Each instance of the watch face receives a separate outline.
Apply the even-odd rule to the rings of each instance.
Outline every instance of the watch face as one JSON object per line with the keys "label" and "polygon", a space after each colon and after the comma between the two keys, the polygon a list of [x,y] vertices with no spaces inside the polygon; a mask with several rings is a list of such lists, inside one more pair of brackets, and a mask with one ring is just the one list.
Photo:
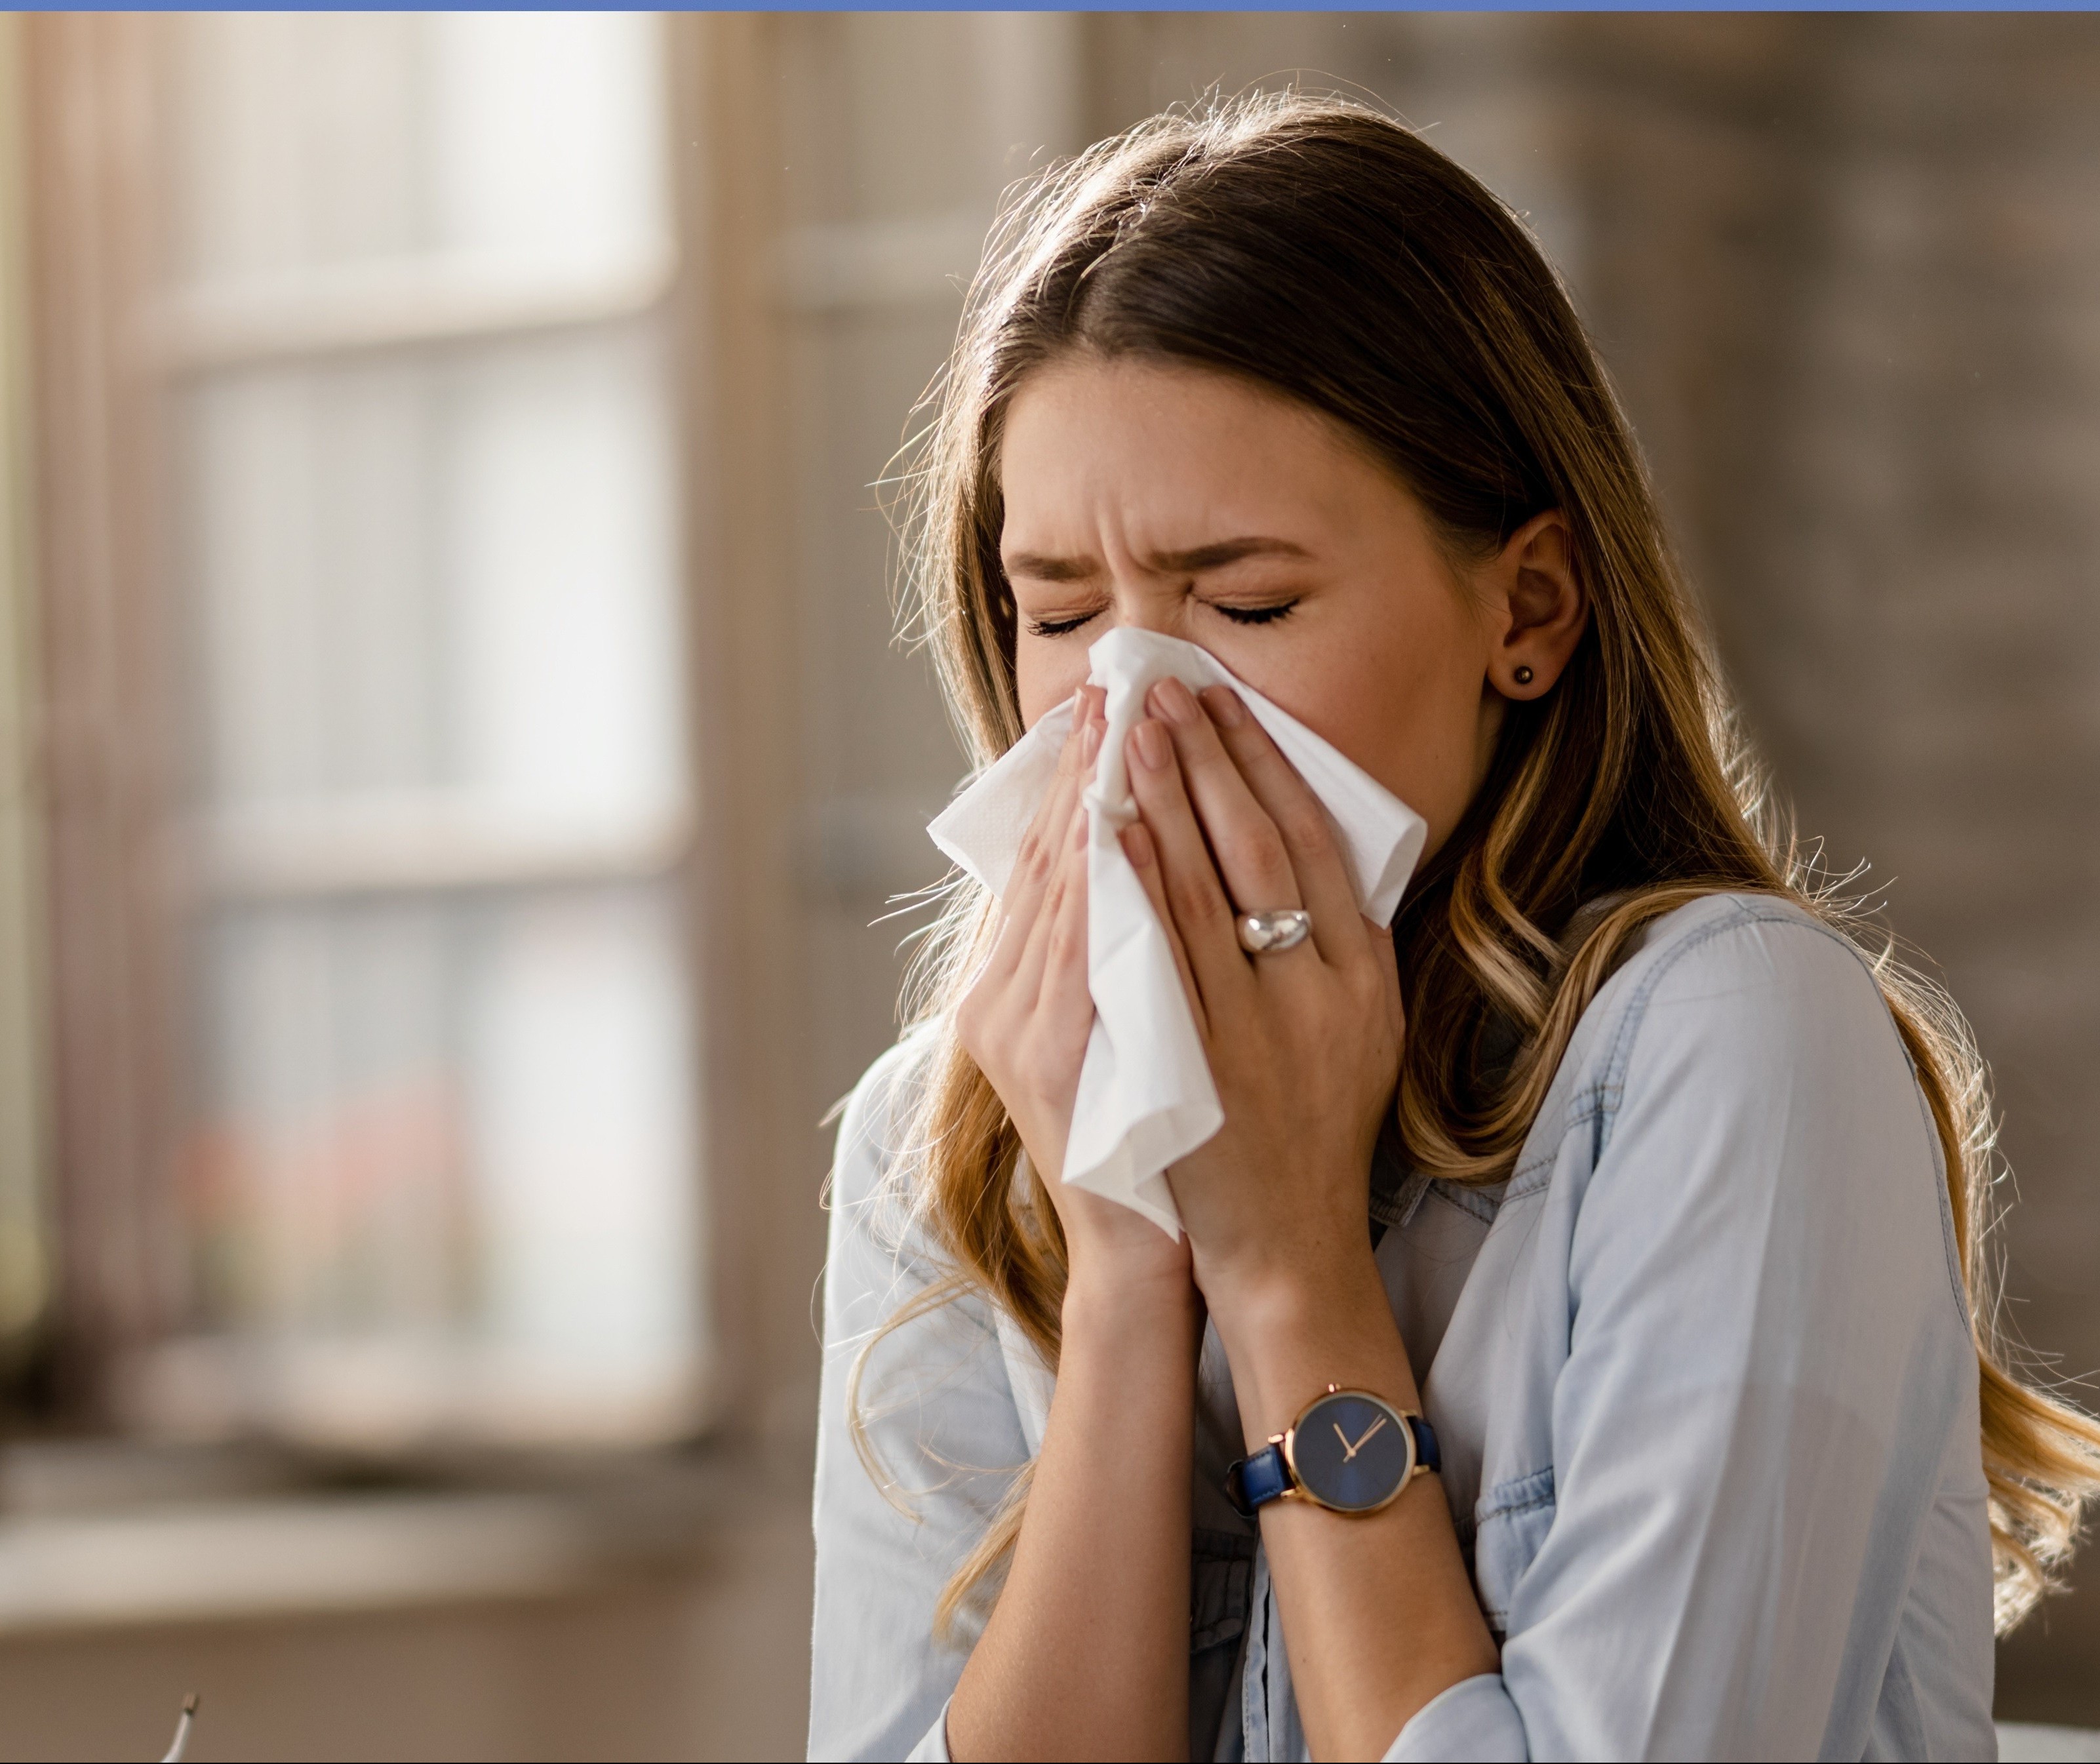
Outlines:
{"label": "watch face", "polygon": [[1398,1494],[1414,1465],[1414,1436],[1398,1412],[1381,1399],[1364,1392],[1345,1390],[1331,1394],[1309,1406],[1295,1426],[1287,1447],[1290,1466],[1300,1487],[1319,1504],[1343,1512],[1367,1512],[1382,1506]]}

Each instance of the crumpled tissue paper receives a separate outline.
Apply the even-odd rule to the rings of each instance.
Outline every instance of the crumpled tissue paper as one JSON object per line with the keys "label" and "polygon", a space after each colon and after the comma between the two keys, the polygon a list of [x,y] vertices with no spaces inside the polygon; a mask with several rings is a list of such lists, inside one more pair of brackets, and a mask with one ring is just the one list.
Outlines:
{"label": "crumpled tissue paper", "polygon": [[[1423,846],[1427,829],[1420,817],[1326,741],[1238,679],[1203,648],[1177,639],[1134,628],[1116,628],[1091,647],[1089,683],[1105,688],[1106,735],[1084,801],[1088,822],[1088,979],[1096,1014],[1083,1064],[1063,1180],[1130,1206],[1177,1238],[1181,1224],[1165,1171],[1212,1137],[1224,1123],[1223,1111],[1167,936],[1118,841],[1118,831],[1137,818],[1127,783],[1126,745],[1153,684],[1174,676],[1197,692],[1217,684],[1232,687],[1327,809],[1365,915],[1390,923]],[[928,829],[938,848],[996,895],[1003,895],[1028,829],[1054,780],[1060,752],[1072,726],[1074,699],[1044,714],[1008,752],[968,785]],[[1260,910],[1286,903],[1244,902],[1241,910]]]}

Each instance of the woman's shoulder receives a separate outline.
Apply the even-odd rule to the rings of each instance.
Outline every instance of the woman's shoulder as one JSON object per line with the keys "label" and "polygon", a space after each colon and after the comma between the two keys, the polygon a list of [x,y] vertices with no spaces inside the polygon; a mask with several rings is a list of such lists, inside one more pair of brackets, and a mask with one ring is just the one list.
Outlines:
{"label": "woman's shoulder", "polygon": [[1640,1125],[1670,1134],[1701,1134],[1745,1112],[1793,1113],[1798,1122],[1870,1121],[1895,1144],[1931,1161],[1935,1156],[1922,1097],[1896,1026],[1863,950],[1798,899],[1729,892],[1703,897],[1658,919],[1586,1010],[1556,1080],[1568,1125],[1593,1122],[1596,1149]]}
{"label": "woman's shoulder", "polygon": [[1745,1050],[1771,1031],[1779,1048],[1799,1047],[1811,1027],[1837,1028],[1900,1048],[1895,1028],[1864,953],[1846,935],[1792,896],[1729,891],[1705,895],[1652,922],[1589,1007],[1571,1049],[1623,1072],[1646,1032],[1663,1023],[1677,1036],[1705,1028]]}
{"label": "woman's shoulder", "polygon": [[1917,1227],[1920,1272],[1952,1243],[1935,1131],[1909,1058],[1864,951],[1801,902],[1785,897],[1731,893],[1705,897],[1656,921],[1647,939],[1593,1000],[1556,1082],[1562,1100],[1560,1144],[1542,1152],[1568,1170],[1559,1153],[1575,1146],[1577,1183],[1593,1206],[1599,1183],[1634,1210],[1681,1209],[1735,1220],[1747,1240],[1784,1216],[1817,1231],[1833,1231],[1840,1215],[1908,1218]]}

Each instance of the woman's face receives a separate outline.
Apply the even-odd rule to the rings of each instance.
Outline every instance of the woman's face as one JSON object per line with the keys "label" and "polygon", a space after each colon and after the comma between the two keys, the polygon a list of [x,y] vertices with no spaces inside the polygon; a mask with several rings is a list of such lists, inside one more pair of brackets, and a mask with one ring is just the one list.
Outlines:
{"label": "woman's face", "polygon": [[1009,408],[1002,454],[1004,564],[1018,605],[1017,660],[1021,710],[1030,725],[1085,681],[1090,644],[1118,625],[1155,630],[1193,642],[1349,757],[1424,816],[1433,851],[1455,826],[1485,771],[1507,701],[1548,690],[1580,637],[1585,611],[1558,513],[1539,516],[1479,568],[1458,572],[1439,549],[1421,504],[1397,480],[1330,418],[1249,382],[1196,367],[1080,356],[1052,363],[1023,383]]}

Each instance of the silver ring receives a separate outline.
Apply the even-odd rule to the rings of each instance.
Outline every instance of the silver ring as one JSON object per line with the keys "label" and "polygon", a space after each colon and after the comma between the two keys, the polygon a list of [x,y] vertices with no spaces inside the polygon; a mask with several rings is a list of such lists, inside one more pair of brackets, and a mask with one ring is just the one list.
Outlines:
{"label": "silver ring", "polygon": [[1277,953],[1294,948],[1309,936],[1312,925],[1310,913],[1301,909],[1286,909],[1241,915],[1236,922],[1238,940],[1243,948],[1253,955]]}

